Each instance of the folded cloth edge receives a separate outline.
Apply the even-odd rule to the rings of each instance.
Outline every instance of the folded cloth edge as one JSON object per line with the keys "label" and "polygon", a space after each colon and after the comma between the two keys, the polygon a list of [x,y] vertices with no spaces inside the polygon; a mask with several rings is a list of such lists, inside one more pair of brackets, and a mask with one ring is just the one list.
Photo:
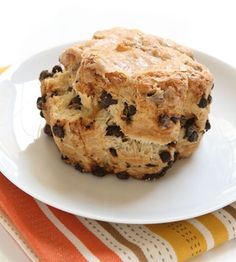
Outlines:
{"label": "folded cloth edge", "polygon": [[13,224],[4,212],[0,209],[0,223],[3,227],[11,236],[17,243],[28,257],[31,261],[35,262],[39,261],[38,257],[36,255],[23,238],[19,233]]}

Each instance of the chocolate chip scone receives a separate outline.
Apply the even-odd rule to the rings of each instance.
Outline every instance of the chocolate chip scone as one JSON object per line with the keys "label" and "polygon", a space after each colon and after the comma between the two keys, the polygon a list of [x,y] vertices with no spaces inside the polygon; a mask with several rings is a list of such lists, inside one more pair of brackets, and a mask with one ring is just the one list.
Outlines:
{"label": "chocolate chip scone", "polygon": [[92,39],[78,44],[66,49],[60,57],[60,62],[65,67],[55,66],[51,72],[43,71],[40,75],[42,97],[36,103],[47,123],[44,131],[52,136],[62,155],[62,159],[82,172],[90,172],[99,177],[109,173],[116,174],[118,178],[125,179],[130,176],[140,179],[149,179],[161,177],[170,168],[177,158],[184,158],[190,156],[197,147],[203,135],[210,127],[208,119],[209,107],[212,99],[210,93],[213,86],[213,77],[207,68],[196,61],[190,50],[173,42],[135,30],[117,28],[95,33]]}

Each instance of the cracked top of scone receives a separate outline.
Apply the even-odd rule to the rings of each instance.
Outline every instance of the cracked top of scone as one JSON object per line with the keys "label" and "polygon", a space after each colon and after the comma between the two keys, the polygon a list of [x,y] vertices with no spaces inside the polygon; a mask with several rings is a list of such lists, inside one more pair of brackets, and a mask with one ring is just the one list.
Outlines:
{"label": "cracked top of scone", "polygon": [[193,59],[193,55],[190,49],[181,46],[169,40],[166,40],[156,36],[145,34],[138,30],[132,30],[120,28],[113,28],[113,29],[102,31],[95,33],[92,39],[73,46],[66,50],[59,59],[66,69],[77,70],[82,61],[82,66],[95,71],[99,75],[103,77],[110,73],[117,73],[122,80],[132,79],[134,80],[152,73],[160,77],[168,76],[177,72],[195,72],[205,77],[209,74],[208,70],[202,65],[197,62]]}
{"label": "cracked top of scone", "polygon": [[[74,90],[80,93],[83,106],[91,112],[86,115],[92,119],[93,118],[99,105],[104,90],[112,96],[112,99],[118,100],[124,103],[136,105],[137,112],[131,125],[127,125],[120,117],[120,112],[113,112],[115,121],[126,132],[133,138],[149,141],[157,141],[162,145],[178,138],[180,126],[168,120],[164,125],[158,123],[158,119],[163,115],[167,115],[169,118],[183,115],[196,116],[200,126],[205,120],[201,115],[198,105],[200,98],[209,96],[213,80],[212,76],[207,68],[195,60],[190,50],[171,41],[154,36],[145,34],[138,30],[132,30],[120,28],[113,28],[113,29],[102,31],[95,33],[92,39],[78,44],[66,49],[60,57],[60,61],[65,67],[74,77],[74,81],[73,86]],[[145,120],[145,126],[142,124]]]}

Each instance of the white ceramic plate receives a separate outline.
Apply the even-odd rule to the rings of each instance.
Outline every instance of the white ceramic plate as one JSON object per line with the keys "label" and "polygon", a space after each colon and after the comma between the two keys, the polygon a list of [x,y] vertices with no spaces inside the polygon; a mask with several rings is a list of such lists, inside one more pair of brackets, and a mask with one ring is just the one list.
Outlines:
{"label": "white ceramic plate", "polygon": [[204,137],[199,148],[190,159],[178,161],[161,180],[148,182],[131,179],[125,181],[119,180],[113,176],[108,176],[101,178],[86,174],[82,174],[62,162],[58,151],[52,140],[41,132],[45,122],[40,116],[35,104],[36,99],[40,94],[38,76],[43,69],[50,68],[57,63],[59,55],[65,46],[60,46],[40,53],[33,56],[9,70],[1,77],[0,84],[0,169],[8,179],[12,181],[15,185],[34,197],[57,208],[82,216],[105,221],[127,223],[156,223],[167,222],[190,218],[210,212],[226,205],[236,200],[236,70],[214,58],[199,52],[195,52],[196,57],[199,61],[208,66],[215,77],[215,88],[213,92],[213,98],[212,111],[210,117],[212,128]]}

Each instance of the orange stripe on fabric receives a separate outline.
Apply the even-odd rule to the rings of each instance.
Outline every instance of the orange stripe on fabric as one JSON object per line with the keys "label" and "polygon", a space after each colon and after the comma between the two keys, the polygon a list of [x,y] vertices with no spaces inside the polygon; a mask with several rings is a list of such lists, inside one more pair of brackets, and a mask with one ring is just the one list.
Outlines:
{"label": "orange stripe on fabric", "polygon": [[197,230],[194,226],[189,223],[185,221],[180,221],[182,222],[177,222],[164,224],[146,225],[145,226],[155,233],[163,238],[171,244],[176,253],[178,261],[185,261],[190,258],[201,253],[206,250],[207,250],[207,246],[206,241],[204,237],[199,230]]}
{"label": "orange stripe on fabric", "polygon": [[197,220],[205,226],[211,233],[214,240],[214,242],[215,246],[216,246],[228,240],[228,232],[225,226],[217,217],[212,214],[209,214],[195,218]]}
{"label": "orange stripe on fabric", "polygon": [[1,189],[0,194],[0,207],[11,220],[11,221],[41,261],[79,261],[83,262],[87,260],[83,256],[69,240],[50,222],[40,209],[32,197],[29,196],[15,186],[0,173],[0,185]]}
{"label": "orange stripe on fabric", "polygon": [[76,236],[80,239],[89,250],[97,257],[104,262],[120,262],[121,260],[118,255],[105,245],[92,233],[73,215],[59,210],[52,207],[48,206],[49,208],[53,213],[61,222],[65,226]]}

